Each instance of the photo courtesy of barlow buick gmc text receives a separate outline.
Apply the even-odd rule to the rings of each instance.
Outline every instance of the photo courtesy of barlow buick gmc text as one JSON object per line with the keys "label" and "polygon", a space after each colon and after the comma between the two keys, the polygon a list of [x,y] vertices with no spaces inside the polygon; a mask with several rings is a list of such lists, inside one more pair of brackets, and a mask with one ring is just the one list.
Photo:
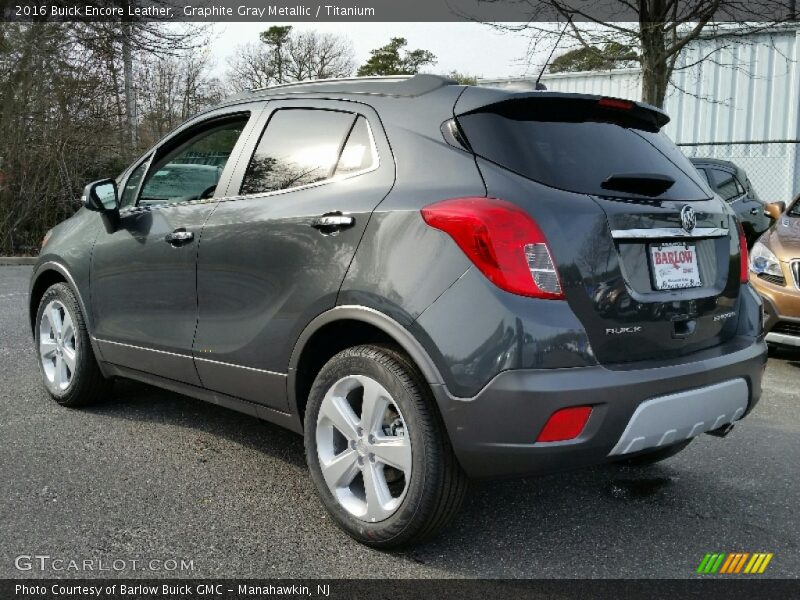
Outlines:
{"label": "photo courtesy of barlow buick gmc text", "polygon": [[175,0],[4,5],[0,33],[0,411],[0,524],[0,594],[5,598],[350,598],[367,596],[467,598],[790,597],[798,592],[800,368],[800,27],[793,1],[694,0],[617,2],[460,0],[403,6],[360,0],[355,7],[220,1],[214,7]]}

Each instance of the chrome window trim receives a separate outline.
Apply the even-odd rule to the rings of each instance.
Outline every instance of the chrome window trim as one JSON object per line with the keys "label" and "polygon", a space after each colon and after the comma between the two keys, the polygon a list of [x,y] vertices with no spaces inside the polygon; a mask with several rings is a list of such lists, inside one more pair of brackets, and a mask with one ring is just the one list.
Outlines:
{"label": "chrome window trim", "polygon": [[613,239],[621,240],[632,239],[686,238],[712,238],[728,236],[729,230],[724,228],[694,228],[690,233],[681,228],[650,228],[644,229],[611,230]]}
{"label": "chrome window trim", "polygon": [[225,362],[202,358],[189,354],[184,354],[167,351],[120,342],[99,338],[91,337],[96,343],[105,343],[134,349],[141,350],[178,357],[192,359],[231,367],[253,371],[268,374],[286,377],[287,373],[281,373],[273,371],[229,363]]}

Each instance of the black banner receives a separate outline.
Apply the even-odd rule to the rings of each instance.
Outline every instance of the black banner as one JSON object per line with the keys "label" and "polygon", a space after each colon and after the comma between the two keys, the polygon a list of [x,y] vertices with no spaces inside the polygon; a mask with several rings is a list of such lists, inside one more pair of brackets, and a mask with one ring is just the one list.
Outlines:
{"label": "black banner", "polygon": [[480,598],[480,600],[542,598],[590,598],[598,600],[619,600],[623,598],[692,598],[738,600],[797,597],[800,592],[800,582],[796,580],[774,580],[751,576],[737,576],[730,578],[683,580],[365,580],[105,580],[74,579],[52,580],[0,580],[0,597],[4,600],[149,600],[172,599],[252,600],[272,598],[336,600],[340,599],[389,600],[424,599],[439,600]]}
{"label": "black banner", "polygon": [[[3,21],[109,21],[136,20],[200,22],[358,22],[435,22],[458,21],[507,22],[538,22],[565,21],[567,17],[575,21],[639,21],[637,4],[621,0],[402,0],[249,0],[0,0]],[[772,23],[797,20],[797,0],[726,0],[711,11],[711,20],[719,23],[744,21]],[[689,22],[708,17],[709,6],[716,4],[707,0],[676,0],[676,13],[670,13],[670,19]]]}

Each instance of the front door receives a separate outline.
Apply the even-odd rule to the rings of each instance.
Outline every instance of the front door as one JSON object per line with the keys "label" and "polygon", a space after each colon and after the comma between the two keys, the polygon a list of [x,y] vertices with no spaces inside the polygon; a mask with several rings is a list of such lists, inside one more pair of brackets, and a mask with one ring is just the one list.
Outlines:
{"label": "front door", "polygon": [[239,109],[235,112],[219,113],[183,128],[159,146],[133,169],[122,184],[120,218],[118,224],[99,235],[93,253],[91,280],[91,297],[96,321],[94,331],[104,361],[188,383],[200,384],[191,354],[197,316],[196,275],[197,250],[204,224],[213,211],[236,161],[227,160],[241,149],[251,112]]}
{"label": "front door", "polygon": [[388,193],[394,181],[394,165],[379,119],[369,107],[351,102],[286,100],[270,102],[264,114],[266,125],[250,160],[240,160],[225,201],[221,201],[206,225],[198,259],[199,322],[194,349],[197,369],[204,387],[280,409],[286,410],[286,373],[293,344],[303,327],[316,315],[335,306],[337,294],[372,211]]}

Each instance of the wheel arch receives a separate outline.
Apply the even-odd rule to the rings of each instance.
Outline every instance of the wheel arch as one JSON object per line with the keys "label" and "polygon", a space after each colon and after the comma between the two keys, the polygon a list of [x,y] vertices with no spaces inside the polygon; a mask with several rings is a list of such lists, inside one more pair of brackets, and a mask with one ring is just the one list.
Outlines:
{"label": "wheel arch", "polygon": [[37,266],[35,273],[31,280],[29,295],[29,319],[32,335],[35,330],[35,320],[40,300],[48,288],[57,283],[65,283],[70,286],[78,301],[88,327],[88,313],[84,302],[80,292],[72,276],[66,267],[59,263],[54,261],[48,261]]}
{"label": "wheel arch", "polygon": [[[374,309],[358,306],[339,306],[319,315],[308,324],[296,342],[290,358],[287,381],[287,396],[291,413],[299,419],[301,428],[308,392],[318,369],[334,355],[345,348],[364,343],[391,343],[405,352],[431,386],[442,384],[442,377],[429,355],[408,329],[387,315]],[[334,338],[333,344],[327,341]],[[328,333],[337,335],[332,337]]]}

